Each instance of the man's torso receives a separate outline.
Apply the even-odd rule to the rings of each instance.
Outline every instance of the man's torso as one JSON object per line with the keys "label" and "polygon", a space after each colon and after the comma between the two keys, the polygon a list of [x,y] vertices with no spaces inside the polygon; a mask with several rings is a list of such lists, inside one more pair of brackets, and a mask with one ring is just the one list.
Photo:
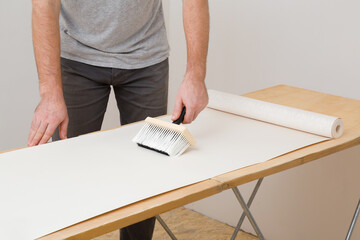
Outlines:
{"label": "man's torso", "polygon": [[61,56],[65,58],[97,66],[121,68],[127,69],[140,68],[152,65],[162,61],[168,57],[169,48],[167,40],[161,1],[160,0],[62,0],[60,19],[61,47]]}

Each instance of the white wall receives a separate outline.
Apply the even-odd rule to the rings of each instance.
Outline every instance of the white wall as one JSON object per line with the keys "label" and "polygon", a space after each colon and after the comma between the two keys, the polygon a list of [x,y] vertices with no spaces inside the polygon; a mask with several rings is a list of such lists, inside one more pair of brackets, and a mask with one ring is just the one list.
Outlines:
{"label": "white wall", "polygon": [[[210,0],[211,26],[207,81],[207,87],[239,94],[279,84],[286,84],[338,95],[359,99],[360,77],[360,33],[359,28],[360,16],[358,12],[360,2],[353,0],[344,1],[332,0],[305,0],[297,1],[275,0],[270,1],[260,0],[255,1],[231,0],[222,1]],[[360,158],[360,147],[356,147],[308,164],[266,178],[252,207],[253,212],[267,239],[315,240],[322,239],[344,239],[360,195]],[[171,53],[171,78],[173,87],[170,91],[174,94],[185,70],[186,55],[181,18],[181,1],[171,1],[170,6],[169,22]],[[231,225],[236,225],[241,209],[231,191],[228,191],[187,206],[192,209]],[[241,191],[247,196],[254,183],[240,186]],[[353,239],[360,239],[360,224],[358,224]],[[243,229],[253,232],[250,226],[247,222]]]}
{"label": "white wall", "polygon": [[25,146],[27,142],[27,136],[31,121],[33,112],[39,100],[39,98],[36,69],[33,54],[31,36],[31,1],[0,1],[0,74],[1,78],[0,83],[0,150]]}

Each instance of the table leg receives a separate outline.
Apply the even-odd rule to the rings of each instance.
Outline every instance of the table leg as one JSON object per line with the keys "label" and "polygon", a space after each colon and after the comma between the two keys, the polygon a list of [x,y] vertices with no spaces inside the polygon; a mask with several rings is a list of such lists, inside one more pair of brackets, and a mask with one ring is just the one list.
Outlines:
{"label": "table leg", "polygon": [[232,188],[232,189],[243,210],[250,222],[260,240],[265,240],[265,239],[258,226],[255,221],[255,220],[250,211],[241,194],[237,187]]}
{"label": "table leg", "polygon": [[[246,205],[245,202],[237,187],[233,188],[232,189],[244,211],[243,212],[235,229],[231,238],[231,240],[234,240],[245,218],[245,216],[247,216],[249,220],[257,234],[257,236],[261,239],[259,240],[263,240],[265,239],[255,221],[249,209],[263,180],[263,178],[260,178],[257,182],[249,199]],[[170,237],[173,240],[177,240],[177,239],[165,222],[160,216],[161,215],[157,215],[156,218]]]}
{"label": "table leg", "polygon": [[350,240],[350,238],[351,236],[355,225],[360,212],[360,198],[356,209],[351,223],[346,237],[346,240]]}
{"label": "table leg", "polygon": [[160,216],[161,215],[157,215],[156,218],[159,222],[170,237],[173,240],[177,240],[177,239],[170,229],[169,228],[165,222]]}
{"label": "table leg", "polygon": [[[263,180],[263,178],[260,178],[257,182],[248,201],[247,204],[247,206],[249,209],[254,199],[261,184]],[[244,220],[246,215],[244,211],[241,216],[233,233],[231,237],[231,240],[235,240],[236,236],[237,236],[238,232],[239,231]]]}

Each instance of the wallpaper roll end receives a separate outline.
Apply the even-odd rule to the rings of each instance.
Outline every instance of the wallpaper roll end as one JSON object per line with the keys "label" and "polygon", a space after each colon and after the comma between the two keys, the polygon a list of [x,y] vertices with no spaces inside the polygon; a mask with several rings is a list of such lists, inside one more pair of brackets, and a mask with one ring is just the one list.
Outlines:
{"label": "wallpaper roll end", "polygon": [[332,128],[332,136],[333,138],[337,138],[341,137],[344,131],[344,124],[341,118],[339,118],[335,120]]}

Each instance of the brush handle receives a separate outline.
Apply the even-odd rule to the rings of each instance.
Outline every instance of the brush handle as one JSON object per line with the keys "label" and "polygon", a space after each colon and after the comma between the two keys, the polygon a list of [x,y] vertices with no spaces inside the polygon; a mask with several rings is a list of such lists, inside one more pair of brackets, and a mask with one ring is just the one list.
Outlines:
{"label": "brush handle", "polygon": [[184,120],[184,119],[186,112],[186,107],[185,106],[183,107],[180,117],[176,120],[172,122],[175,124],[180,125]]}

